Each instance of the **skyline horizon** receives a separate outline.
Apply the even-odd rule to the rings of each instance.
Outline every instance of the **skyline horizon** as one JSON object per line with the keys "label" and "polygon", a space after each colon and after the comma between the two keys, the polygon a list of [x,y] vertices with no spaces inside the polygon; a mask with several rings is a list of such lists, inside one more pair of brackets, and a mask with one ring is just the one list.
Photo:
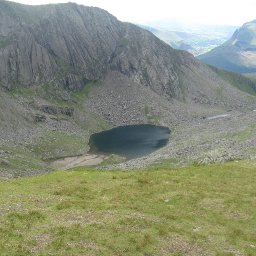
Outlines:
{"label": "skyline horizon", "polygon": [[[244,0],[242,6],[237,3],[232,3],[232,11],[230,11],[230,6],[226,2],[222,3],[221,0],[215,0],[215,4],[211,6],[211,11],[209,12],[209,6],[206,6],[205,1],[201,0],[194,0],[193,3],[186,0],[173,1],[163,0],[153,1],[149,3],[143,0],[139,2],[135,0],[124,1],[110,0],[106,1],[100,0],[75,0],[71,1],[65,0],[41,0],[37,1],[27,0],[9,0],[12,2],[31,5],[36,5],[51,4],[72,2],[86,6],[90,6],[102,8],[122,21],[145,25],[158,22],[168,22],[177,23],[194,26],[196,25],[225,26],[232,26],[236,27],[241,26],[245,23],[256,19],[256,16],[253,11],[255,9],[250,6],[255,5],[252,0]],[[143,15],[141,15],[141,10],[143,10]],[[171,12],[170,10],[175,10],[175,12]],[[229,16],[225,14],[229,12]],[[247,12],[244,11],[246,8]]]}

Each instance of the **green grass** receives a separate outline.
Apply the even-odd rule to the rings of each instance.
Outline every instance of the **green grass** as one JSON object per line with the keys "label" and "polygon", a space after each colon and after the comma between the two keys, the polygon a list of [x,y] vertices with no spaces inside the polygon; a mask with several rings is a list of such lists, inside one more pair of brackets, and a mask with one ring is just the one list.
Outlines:
{"label": "green grass", "polygon": [[116,164],[124,162],[126,160],[125,157],[123,157],[118,155],[112,154],[109,156],[98,165],[99,166],[103,166]]}
{"label": "green grass", "polygon": [[221,78],[225,80],[235,87],[242,91],[246,92],[253,95],[256,95],[256,80],[251,77],[244,75],[219,69],[212,66],[210,66],[217,74],[221,76]]}
{"label": "green grass", "polygon": [[86,99],[87,99],[89,95],[92,91],[96,87],[101,85],[100,81],[94,80],[96,81],[92,81],[86,84],[82,89],[78,91],[72,92],[72,96],[78,103],[83,104]]}
{"label": "green grass", "polygon": [[[27,87],[23,87],[18,84],[17,85],[13,85],[12,90],[8,91],[8,94],[15,97],[19,97],[21,96],[28,99],[32,101],[39,99],[37,98],[42,98],[46,100],[50,103],[62,107],[81,107],[88,97],[90,93],[96,86],[100,86],[100,81],[92,81],[85,84],[83,88],[79,90],[71,92],[67,90],[66,92],[63,88],[58,85],[58,80],[63,78],[66,70],[62,70],[56,75],[59,76],[55,78],[55,80],[48,83],[37,86],[36,85]],[[61,67],[65,64],[61,64],[60,63]],[[0,46],[1,48],[1,41]],[[67,67],[63,68],[66,69]]]}
{"label": "green grass", "polygon": [[255,189],[256,175],[256,162],[242,161],[240,162],[231,162],[220,165],[189,167],[178,169],[171,169],[167,167],[159,166],[149,170],[133,171],[109,171],[101,172],[90,169],[80,168],[70,171],[60,171],[42,176],[5,181],[0,181],[0,255],[133,255],[256,255],[256,193]]}
{"label": "green grass", "polygon": [[244,74],[244,75],[256,83],[256,73],[246,73],[248,74]]}
{"label": "green grass", "polygon": [[[36,173],[40,170],[44,170],[47,169],[45,163],[41,161],[40,157],[31,152],[26,148],[25,148],[20,145],[16,145],[15,149],[13,148],[14,147],[1,145],[0,150],[11,152],[8,155],[7,153],[5,157],[0,158],[0,175],[7,176],[11,175],[13,177],[20,177],[22,176],[31,175],[31,173]],[[5,164],[1,163],[1,160],[5,160],[8,164]]]}
{"label": "green grass", "polygon": [[84,134],[84,136],[65,132],[57,131],[47,132],[44,136],[37,138],[33,143],[33,144],[28,146],[35,154],[40,156],[44,159],[50,159],[58,157],[77,155],[85,152],[88,146],[88,135]]}

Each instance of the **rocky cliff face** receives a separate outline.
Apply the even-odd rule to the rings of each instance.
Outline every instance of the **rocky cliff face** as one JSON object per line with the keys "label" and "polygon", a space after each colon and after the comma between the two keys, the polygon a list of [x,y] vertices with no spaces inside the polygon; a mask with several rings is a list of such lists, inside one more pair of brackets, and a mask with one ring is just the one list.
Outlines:
{"label": "rocky cliff face", "polygon": [[1,30],[1,36],[2,46],[0,50],[1,58],[1,67],[0,71],[1,85],[8,88],[15,86],[29,86],[29,85],[46,83],[53,81],[60,84],[69,89],[77,89],[84,85],[88,80],[95,80],[101,77],[108,67],[108,63],[111,55],[114,51],[117,39],[119,38],[121,32],[117,25],[117,20],[106,12],[95,8],[81,8],[75,4],[59,5],[51,5],[42,7],[32,7],[6,2],[1,2]]}
{"label": "rocky cliff face", "polygon": [[30,7],[1,1],[1,34],[2,46],[0,50],[1,59],[0,64],[0,72],[1,86],[8,88],[16,86],[28,86],[36,84],[48,83],[53,81],[68,89],[73,90],[82,88],[88,81],[97,80],[102,77],[110,70],[116,70],[147,86],[151,87],[159,93],[165,92],[172,96],[178,96],[181,92],[179,86],[179,78],[177,72],[181,64],[185,64],[184,59],[189,63],[195,61],[189,54],[175,51],[148,32],[133,25],[119,22],[116,18],[104,11],[97,8],[92,8],[69,4],[52,5],[41,7]]}
{"label": "rocky cliff face", "polygon": [[[206,98],[202,100],[210,101],[213,95],[209,95],[209,88],[215,89],[224,83],[218,78],[215,73],[199,62],[191,54],[181,51],[176,51],[147,31],[128,23],[122,23],[105,11],[98,8],[86,7],[71,3],[65,4],[38,6],[28,6],[4,1],[0,1],[0,87],[10,89],[16,87],[20,87],[47,84],[54,86],[60,86],[70,91],[82,89],[89,82],[103,78],[111,71],[116,71],[128,77],[134,82],[147,86],[160,95],[183,100],[187,98],[197,101],[201,101],[202,96]],[[199,77],[191,79],[191,72],[197,73]]]}

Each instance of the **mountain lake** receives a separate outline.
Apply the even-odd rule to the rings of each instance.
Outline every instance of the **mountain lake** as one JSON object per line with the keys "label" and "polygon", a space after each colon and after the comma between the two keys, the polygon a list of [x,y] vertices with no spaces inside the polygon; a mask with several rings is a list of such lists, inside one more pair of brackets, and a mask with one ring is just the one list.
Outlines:
{"label": "mountain lake", "polygon": [[119,155],[124,157],[128,160],[141,157],[149,154],[163,147],[168,143],[170,135],[170,129],[166,127],[152,125],[146,124],[140,125],[134,125],[122,126],[91,135],[89,143],[90,147],[90,153],[105,154],[114,154]]}

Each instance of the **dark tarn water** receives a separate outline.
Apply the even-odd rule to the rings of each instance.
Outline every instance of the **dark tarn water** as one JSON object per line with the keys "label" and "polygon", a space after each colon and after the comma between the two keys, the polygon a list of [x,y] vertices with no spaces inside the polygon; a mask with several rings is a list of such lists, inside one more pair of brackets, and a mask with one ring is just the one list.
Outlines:
{"label": "dark tarn water", "polygon": [[132,125],[119,127],[109,130],[94,134],[90,138],[89,144],[91,149],[90,148],[90,152],[97,153],[112,154],[116,154],[127,158],[128,160],[140,157],[149,154],[166,145],[168,142],[170,135],[170,128],[144,124],[146,125]]}

